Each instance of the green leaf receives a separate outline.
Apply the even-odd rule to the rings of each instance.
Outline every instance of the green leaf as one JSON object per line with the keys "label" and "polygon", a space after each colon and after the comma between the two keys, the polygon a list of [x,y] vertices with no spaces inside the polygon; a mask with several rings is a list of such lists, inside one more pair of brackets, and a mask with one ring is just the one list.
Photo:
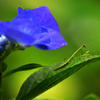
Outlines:
{"label": "green leaf", "polygon": [[3,78],[11,75],[17,72],[22,71],[29,70],[42,67],[45,67],[39,64],[31,63],[32,64],[27,64],[15,69],[8,72],[3,76]]}
{"label": "green leaf", "polygon": [[31,99],[34,100],[55,100],[53,99]]}
{"label": "green leaf", "polygon": [[[58,83],[60,82],[71,75],[77,71],[81,68],[88,64],[88,63],[93,62],[100,60],[100,54],[98,57],[97,55],[93,56],[86,54],[86,55],[78,57],[72,60],[68,63],[68,61],[64,62],[66,61],[63,61],[54,65],[49,66],[45,68],[41,69],[38,71],[29,76],[27,80],[25,81],[20,90],[16,99],[17,100],[31,100],[37,96],[50,88],[54,86]],[[63,68],[56,70],[54,69],[58,69],[56,68],[60,67],[63,66]]]}
{"label": "green leaf", "polygon": [[93,94],[91,94],[87,96],[83,99],[81,100],[100,100],[100,99],[97,95]]}

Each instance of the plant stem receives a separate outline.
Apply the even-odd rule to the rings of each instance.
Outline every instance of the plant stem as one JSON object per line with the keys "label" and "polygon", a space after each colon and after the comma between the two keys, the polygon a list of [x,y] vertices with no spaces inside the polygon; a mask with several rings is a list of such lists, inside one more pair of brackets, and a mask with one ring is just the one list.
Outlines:
{"label": "plant stem", "polygon": [[0,63],[2,63],[5,58],[11,53],[11,50],[7,51],[6,51],[4,55],[0,58]]}
{"label": "plant stem", "polygon": [[[0,89],[2,89],[2,63],[0,63]],[[0,90],[0,100],[2,100],[2,92]]]}
{"label": "plant stem", "polygon": [[62,68],[66,65],[69,64],[69,63],[78,52],[84,47],[86,48],[86,45],[85,44],[83,45],[73,53],[73,55],[66,61],[68,62],[66,62],[62,65],[53,71],[56,71]]}
{"label": "plant stem", "polygon": [[[0,90],[2,90],[2,77],[3,79],[2,74],[2,64],[4,60],[11,52],[17,48],[18,47],[14,44],[9,44],[8,47],[10,47],[6,49],[4,53],[0,56]],[[0,91],[0,100],[2,100],[2,91]]]}
{"label": "plant stem", "polygon": [[12,44],[8,45],[11,47],[5,51],[1,56],[0,59],[0,63],[2,63],[5,58],[15,49],[17,48],[16,45]]}
{"label": "plant stem", "polygon": [[[0,90],[2,90],[2,64],[5,58],[11,53],[12,49],[11,47],[10,49],[6,50],[0,57]],[[0,100],[2,100],[2,91],[0,91]]]}

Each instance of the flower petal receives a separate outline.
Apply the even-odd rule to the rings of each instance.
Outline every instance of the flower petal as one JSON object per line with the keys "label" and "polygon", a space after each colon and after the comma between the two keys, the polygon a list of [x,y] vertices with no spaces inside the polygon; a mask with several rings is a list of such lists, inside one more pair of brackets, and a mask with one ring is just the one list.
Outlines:
{"label": "flower petal", "polygon": [[4,34],[10,42],[17,43],[15,42],[22,44],[24,44],[26,46],[32,46],[32,44],[35,39],[35,38],[32,37],[27,34],[24,33],[12,28],[13,27],[10,27],[3,22],[0,22],[0,32],[3,33],[4,33]]}
{"label": "flower petal", "polygon": [[22,13],[24,11],[20,6],[18,9],[18,13],[17,11],[18,15]]}
{"label": "flower petal", "polygon": [[[60,34],[60,30],[56,21],[52,15],[48,7],[44,6],[43,6],[36,8],[28,11],[33,12],[33,14],[37,17],[39,21],[41,26],[44,27],[53,29],[59,32]],[[26,9],[25,11],[27,11]]]}
{"label": "flower petal", "polygon": [[63,37],[62,36],[62,35],[57,32],[58,31],[47,29],[49,30],[47,35],[47,33],[45,33],[45,35],[40,37],[37,41],[35,41],[33,45],[40,49],[47,50],[52,50],[57,49],[66,45],[67,45],[67,43]]}
{"label": "flower petal", "polygon": [[5,23],[7,22],[2,23],[4,22],[0,22],[0,32],[4,34],[11,42],[14,41],[12,42],[17,42],[26,46],[31,46],[32,44],[37,38],[38,33],[42,32],[41,31],[41,28],[39,23],[37,19],[34,15],[34,14],[28,11],[26,12],[24,12],[19,15],[12,20],[12,21],[8,23],[9,22]]}
{"label": "flower petal", "polygon": [[10,22],[10,26],[13,27],[13,28],[25,33],[31,36],[36,36],[34,35],[41,32],[41,29],[40,24],[38,20],[32,12],[28,11],[22,13],[16,17]]}
{"label": "flower petal", "polygon": [[52,50],[57,49],[63,46],[67,45],[67,43],[61,35],[60,32],[58,25],[56,21],[49,10],[48,7],[44,6],[42,6],[40,7],[35,9],[29,10],[23,10],[22,8],[18,8],[18,16],[14,18],[11,22],[0,22],[0,33],[4,34],[7,38],[10,41],[14,43],[16,43],[16,42],[24,45],[25,46],[31,46],[33,45],[37,47],[38,48],[45,50]]}

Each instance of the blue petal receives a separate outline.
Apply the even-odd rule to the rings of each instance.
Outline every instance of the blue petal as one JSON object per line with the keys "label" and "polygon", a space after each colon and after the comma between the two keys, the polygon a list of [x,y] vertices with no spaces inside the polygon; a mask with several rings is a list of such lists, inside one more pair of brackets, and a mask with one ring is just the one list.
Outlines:
{"label": "blue petal", "polygon": [[3,23],[9,24],[10,22],[11,21],[7,21]]}
{"label": "blue petal", "polygon": [[[49,10],[48,7],[44,6],[41,6],[41,7],[34,9],[28,11],[33,12],[33,14],[35,14],[39,21],[42,28],[42,32],[44,33],[39,34],[38,38],[34,43],[33,45],[37,47],[38,48],[45,50],[52,50],[57,49],[63,46],[67,45],[67,43],[61,35],[60,32],[60,30],[56,21]],[[50,31],[51,30],[53,31]]]}
{"label": "blue petal", "polygon": [[23,12],[23,13],[19,15],[10,22],[9,24],[4,22],[5,23],[1,22],[0,23],[0,31],[2,34],[3,32],[5,36],[11,41],[15,42],[19,42],[20,44],[24,44],[26,46],[31,46],[33,42],[37,39],[37,34],[41,32],[41,28],[39,23],[35,16],[34,15],[34,14],[28,11],[27,12]]}
{"label": "blue petal", "polygon": [[22,13],[24,11],[20,6],[18,9],[18,13],[17,11],[18,15]]}
{"label": "blue petal", "polygon": [[42,27],[41,28],[41,32],[43,33],[44,32],[48,32],[48,30],[46,28]]}
{"label": "blue petal", "polygon": [[[41,26],[41,30],[42,34],[38,36],[38,40],[41,38],[43,38],[49,35],[48,32],[48,30],[46,28],[42,27]],[[50,43],[51,42],[50,39],[51,38],[47,39],[46,39],[41,42],[43,43]]]}
{"label": "blue petal", "polygon": [[2,34],[3,33],[0,33],[0,38]]}
{"label": "blue petal", "polygon": [[[28,11],[33,12],[33,14],[37,17],[39,21],[41,26],[44,27],[53,29],[59,32],[60,34],[60,30],[56,21],[52,15],[48,7],[44,6],[43,6],[36,8]],[[26,9],[25,11],[27,11]]]}
{"label": "blue petal", "polygon": [[18,8],[18,16],[14,18],[11,22],[0,22],[0,33],[2,33],[6,36],[8,40],[15,43],[17,42],[26,46],[31,46],[33,45],[37,47],[38,48],[45,50],[52,50],[57,49],[63,46],[67,45],[67,43],[61,35],[60,32],[58,25],[56,21],[52,15],[49,10],[46,6],[42,6],[40,7],[35,9],[29,10],[23,10],[22,8]]}
{"label": "blue petal", "polygon": [[12,27],[7,26],[5,23],[1,22],[0,23],[0,32],[4,33],[7,38],[9,41],[14,43],[19,42],[21,44],[23,44],[27,46],[31,46],[31,45],[35,39],[32,38],[34,37],[32,37],[27,34],[21,32],[17,30],[12,28]]}
{"label": "blue petal", "polygon": [[27,12],[24,12],[19,15],[10,22],[10,26],[11,26],[16,29],[29,35],[31,35],[31,36],[41,32],[41,29],[39,21],[37,19],[33,13],[29,11],[25,11]]}
{"label": "blue petal", "polygon": [[[66,45],[67,45],[67,43],[63,37],[62,36],[62,35],[57,32],[58,31],[48,29],[48,35],[46,32],[45,35],[41,37],[36,41],[35,41],[33,45],[40,49],[47,50],[52,50],[57,49]],[[49,41],[51,42],[48,42]]]}

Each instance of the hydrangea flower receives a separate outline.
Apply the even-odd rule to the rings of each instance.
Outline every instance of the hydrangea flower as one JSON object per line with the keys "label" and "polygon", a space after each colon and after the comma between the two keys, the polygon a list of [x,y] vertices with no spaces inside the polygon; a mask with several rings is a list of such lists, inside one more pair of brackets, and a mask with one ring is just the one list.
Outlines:
{"label": "hydrangea flower", "polygon": [[29,46],[33,46],[33,45],[38,48],[45,50],[52,50],[57,49],[63,46],[67,45],[67,43],[64,39],[60,33],[60,30],[56,21],[49,10],[48,7],[44,6],[41,6],[41,7],[29,10],[23,10],[23,9],[19,7],[18,9],[18,13],[17,17],[15,17],[12,21],[6,22],[4,22],[0,21],[0,33],[4,34],[6,36],[7,40],[13,43],[17,43],[22,45],[26,47]]}

